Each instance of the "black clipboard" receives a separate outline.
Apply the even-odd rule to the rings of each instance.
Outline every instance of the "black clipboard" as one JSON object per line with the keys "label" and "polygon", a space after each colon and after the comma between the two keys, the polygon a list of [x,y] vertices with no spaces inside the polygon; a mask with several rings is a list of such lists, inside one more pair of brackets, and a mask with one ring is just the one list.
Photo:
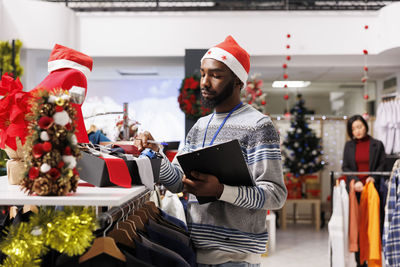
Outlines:
{"label": "black clipboard", "polygon": [[[238,140],[233,140],[228,142],[223,143],[207,147],[191,152],[177,156],[177,159],[185,174],[188,178],[192,178],[191,171],[195,171],[215,175],[221,183],[232,186],[253,186],[254,184],[250,174],[246,163]],[[216,197],[197,197],[198,202],[202,204],[215,201]]]}

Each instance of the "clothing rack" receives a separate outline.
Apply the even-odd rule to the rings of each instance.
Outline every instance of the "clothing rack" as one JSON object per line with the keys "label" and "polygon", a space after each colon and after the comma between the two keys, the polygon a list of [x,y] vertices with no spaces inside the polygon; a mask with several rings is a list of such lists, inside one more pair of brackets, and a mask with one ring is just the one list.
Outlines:
{"label": "clothing rack", "polygon": [[390,93],[381,95],[381,99],[382,101],[391,100],[395,99],[398,95],[398,93],[396,92],[392,93]]}
{"label": "clothing rack", "polygon": [[[150,196],[152,191],[148,190],[145,191],[124,203],[119,206],[115,206],[110,209],[110,210],[103,212],[102,213],[98,215],[98,221],[101,229],[105,229],[106,227],[112,223],[117,221],[130,212],[139,208],[143,206],[144,203],[150,199]],[[112,221],[110,222],[111,217]]]}
{"label": "clothing rack", "polygon": [[[331,192],[331,197],[333,197],[333,188],[335,184],[335,179],[338,179],[340,175],[375,175],[386,176],[390,176],[391,174],[391,172],[376,172],[378,171],[372,172],[346,172],[342,171],[338,172],[331,171],[330,174],[331,187],[330,194]],[[332,209],[333,202],[331,198],[331,211]]]}

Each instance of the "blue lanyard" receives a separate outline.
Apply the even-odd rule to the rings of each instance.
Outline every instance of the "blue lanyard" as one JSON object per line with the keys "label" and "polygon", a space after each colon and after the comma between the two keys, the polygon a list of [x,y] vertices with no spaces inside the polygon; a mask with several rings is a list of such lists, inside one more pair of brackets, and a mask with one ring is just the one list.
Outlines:
{"label": "blue lanyard", "polygon": [[[217,136],[227,120],[234,111],[241,107],[242,103],[241,101],[240,103],[233,108],[228,114],[223,121],[214,135],[209,145],[212,145],[214,142]],[[207,125],[204,136],[203,143],[202,147],[204,147],[205,142],[208,129],[210,123],[214,116],[215,112],[214,112],[211,117]]]}

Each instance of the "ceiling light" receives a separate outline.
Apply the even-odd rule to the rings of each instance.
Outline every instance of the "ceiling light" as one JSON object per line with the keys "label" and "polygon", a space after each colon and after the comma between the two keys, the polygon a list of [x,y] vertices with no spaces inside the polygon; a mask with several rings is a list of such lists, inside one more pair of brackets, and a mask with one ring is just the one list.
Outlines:
{"label": "ceiling light", "polygon": [[288,88],[300,88],[309,86],[312,83],[309,81],[275,81],[272,83],[272,87],[275,88],[284,88],[286,84]]}

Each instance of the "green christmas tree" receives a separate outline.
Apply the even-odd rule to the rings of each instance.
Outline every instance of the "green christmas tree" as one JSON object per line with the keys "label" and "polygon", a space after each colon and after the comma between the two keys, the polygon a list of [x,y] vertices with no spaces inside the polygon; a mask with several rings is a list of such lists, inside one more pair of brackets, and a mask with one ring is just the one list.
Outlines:
{"label": "green christmas tree", "polygon": [[297,97],[297,101],[294,107],[290,110],[291,116],[291,127],[283,144],[284,147],[283,154],[285,158],[284,165],[294,177],[300,177],[304,175],[314,173],[320,170],[324,167],[323,161],[319,160],[322,153],[322,148],[320,144],[320,138],[317,138],[313,130],[308,125],[305,115],[310,113],[304,105],[304,101],[299,93]]}

